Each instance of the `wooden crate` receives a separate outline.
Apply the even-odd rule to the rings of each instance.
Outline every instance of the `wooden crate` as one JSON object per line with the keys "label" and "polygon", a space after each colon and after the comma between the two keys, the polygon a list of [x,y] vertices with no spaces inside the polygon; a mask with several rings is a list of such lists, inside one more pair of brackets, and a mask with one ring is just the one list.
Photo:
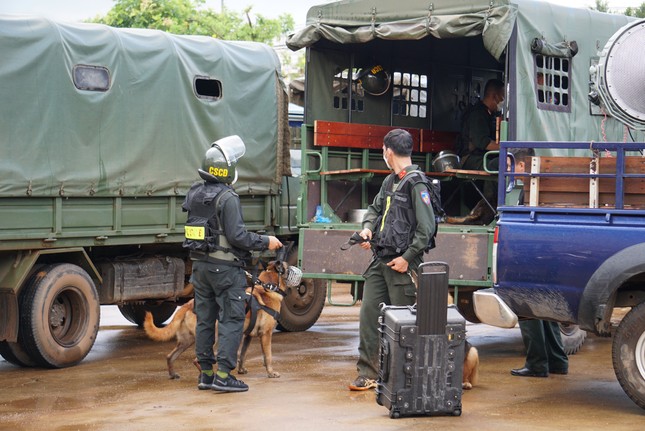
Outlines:
{"label": "wooden crate", "polygon": [[[615,208],[616,178],[574,178],[566,177],[531,177],[529,181],[525,181],[525,194],[529,197],[526,203],[531,206],[574,207],[600,208],[604,207]],[[588,174],[594,172],[598,174],[612,174],[616,172],[616,158],[610,157],[533,157],[531,161],[531,173],[539,173]],[[624,178],[624,208],[645,209],[645,178]],[[628,156],[625,161],[625,174],[645,174],[645,158],[638,156]]]}

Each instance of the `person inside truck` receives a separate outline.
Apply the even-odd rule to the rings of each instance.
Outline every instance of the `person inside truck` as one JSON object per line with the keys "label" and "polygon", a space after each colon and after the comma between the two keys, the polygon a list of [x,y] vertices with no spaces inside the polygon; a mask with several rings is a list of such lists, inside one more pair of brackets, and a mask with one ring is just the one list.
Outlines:
{"label": "person inside truck", "polygon": [[[568,374],[568,358],[565,352],[558,323],[554,322],[535,319],[520,320],[519,325],[526,352],[526,357],[524,367],[510,370],[513,376],[528,377],[548,377],[549,373],[556,374]],[[526,167],[534,154],[534,150],[530,148],[519,148],[510,151],[513,155],[515,166],[515,172],[522,173],[526,172]],[[518,198],[518,205],[524,205],[523,188]],[[507,171],[510,170],[511,159],[510,156],[507,160]]]}
{"label": "person inside truck", "polygon": [[[459,155],[461,159],[461,169],[479,171],[484,170],[484,155],[488,151],[499,151],[499,144],[497,136],[497,117],[503,106],[505,94],[504,83],[498,79],[489,79],[484,87],[484,97],[474,105],[464,114],[459,139]],[[493,208],[497,199],[497,183],[495,178],[490,181],[484,181],[483,188],[484,200],[479,201],[472,210],[480,216],[473,220],[469,220],[468,224],[488,224],[494,215]],[[496,171],[499,166],[498,157],[487,157],[487,166],[489,170]]]}
{"label": "person inside truck", "polygon": [[359,358],[357,364],[358,377],[348,386],[350,390],[361,391],[375,388],[378,371],[378,357],[379,341],[378,322],[381,302],[390,305],[413,305],[416,300],[416,270],[422,262],[424,252],[433,246],[436,225],[432,202],[434,190],[425,175],[411,160],[413,141],[411,134],[401,129],[393,129],[383,139],[383,159],[392,173],[385,178],[380,190],[364,216],[360,236],[364,240],[360,244],[362,248],[372,249],[373,257],[364,275],[365,282],[359,321]]}
{"label": "person inside truck", "polygon": [[[496,135],[496,115],[501,111],[505,97],[504,83],[497,79],[492,79],[486,82],[484,90],[484,97],[471,108],[464,116],[462,123],[461,138],[463,142],[460,152],[462,170],[483,170],[484,154],[488,151],[499,150],[499,143]],[[489,159],[487,167],[492,170],[496,170],[498,165],[496,159]]]}
{"label": "person inside truck", "polygon": [[[243,221],[240,200],[231,186],[237,179],[237,160],[245,154],[244,143],[238,135],[218,139],[206,152],[199,174],[204,181],[195,183],[187,193],[182,209],[188,212],[188,218],[186,223],[184,247],[190,250],[192,269],[191,281],[194,287],[195,299],[194,311],[197,317],[195,340],[196,357],[201,369],[198,381],[198,390],[211,389],[222,392],[240,392],[249,390],[247,385],[229,373],[237,366],[237,355],[242,337],[245,317],[246,279],[244,268],[252,250],[274,250],[283,246],[280,240],[273,236],[262,235],[247,231]],[[218,338],[217,359],[213,354],[216,321],[218,321]],[[213,366],[216,362],[219,368],[214,373]]]}

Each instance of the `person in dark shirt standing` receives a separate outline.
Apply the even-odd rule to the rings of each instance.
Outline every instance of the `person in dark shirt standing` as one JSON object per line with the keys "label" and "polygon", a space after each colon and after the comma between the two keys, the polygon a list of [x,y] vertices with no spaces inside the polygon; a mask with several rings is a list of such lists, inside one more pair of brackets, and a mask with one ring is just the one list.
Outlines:
{"label": "person in dark shirt standing", "polygon": [[[519,325],[526,352],[526,357],[524,367],[510,370],[513,376],[528,377],[548,377],[549,373],[556,374],[568,374],[568,357],[564,349],[560,328],[557,322],[534,319],[520,320]],[[530,158],[535,154],[532,148],[518,148],[510,151],[514,157],[514,171],[518,173],[526,173],[526,167],[530,162]],[[524,205],[524,195],[522,189],[518,198],[517,205]],[[528,177],[520,177],[524,181],[528,181]],[[506,164],[510,166],[510,157]]]}
{"label": "person in dark shirt standing", "polygon": [[[246,277],[244,269],[251,250],[274,250],[282,247],[282,243],[274,236],[261,235],[247,231],[243,221],[239,197],[231,186],[237,179],[237,161],[246,153],[244,144],[240,137],[235,135],[217,140],[206,153],[199,174],[204,181],[193,184],[181,208],[188,213],[184,246],[189,249],[193,267],[191,278],[195,294],[195,312],[197,316],[196,341],[195,345],[197,360],[201,368],[198,383],[198,389],[211,389],[224,392],[239,392],[248,390],[248,385],[229,374],[237,365],[237,354],[243,333],[246,303]],[[217,359],[213,353],[216,321],[219,321]],[[212,370],[214,362],[218,365],[217,373]]]}
{"label": "person in dark shirt standing", "polygon": [[424,252],[432,247],[436,226],[436,222],[431,201],[433,189],[425,175],[411,160],[413,141],[409,132],[395,128],[384,137],[383,156],[387,166],[394,172],[386,177],[377,196],[369,207],[362,221],[362,231],[358,233],[363,239],[361,247],[372,250],[374,255],[365,273],[364,290],[360,312],[360,324],[359,359],[357,363],[358,377],[349,385],[349,389],[359,391],[375,388],[378,371],[378,350],[379,346],[378,319],[380,312],[379,304],[396,305],[413,305],[416,300],[416,288],[415,281],[417,268],[422,263]]}

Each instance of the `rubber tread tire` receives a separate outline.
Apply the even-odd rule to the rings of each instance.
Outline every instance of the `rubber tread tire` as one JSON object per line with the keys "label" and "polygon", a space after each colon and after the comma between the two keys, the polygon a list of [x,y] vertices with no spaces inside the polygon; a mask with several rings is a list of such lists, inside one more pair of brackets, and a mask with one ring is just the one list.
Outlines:
{"label": "rubber tread tire", "polygon": [[46,266],[37,271],[23,289],[20,302],[19,343],[38,366],[49,368],[61,368],[74,365],[82,361],[92,348],[98,334],[100,317],[100,305],[95,285],[87,273],[81,268],[75,265],[65,263]]}
{"label": "rubber tread tire", "polygon": [[8,362],[14,365],[21,367],[36,367],[36,362],[31,359],[19,343],[13,342],[2,341],[0,344],[0,355]]}
{"label": "rubber tread tire", "polygon": [[621,386],[627,395],[641,408],[645,410],[645,302],[642,302],[627,313],[623,318],[617,328],[612,341],[612,359],[614,371]]}
{"label": "rubber tread tire", "polygon": [[578,352],[581,348],[585,341],[587,336],[587,332],[583,330],[577,325],[559,324],[564,348],[566,355],[572,355]]}
{"label": "rubber tread tire", "polygon": [[155,326],[160,326],[170,318],[174,313],[177,307],[175,303],[168,302],[164,302],[160,304],[126,304],[118,306],[119,310],[125,319],[143,329],[143,325],[145,318],[145,313],[148,311],[152,313]]}

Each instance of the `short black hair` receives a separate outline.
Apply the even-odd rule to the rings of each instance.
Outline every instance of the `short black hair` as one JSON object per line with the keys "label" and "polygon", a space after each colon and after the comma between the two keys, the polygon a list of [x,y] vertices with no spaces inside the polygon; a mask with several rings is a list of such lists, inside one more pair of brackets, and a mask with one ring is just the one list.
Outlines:
{"label": "short black hair", "polygon": [[484,89],[484,96],[485,96],[491,93],[495,93],[502,92],[504,89],[504,82],[498,79],[491,79],[487,81],[487,82]]}
{"label": "short black hair", "polygon": [[510,151],[508,152],[512,153],[515,159],[515,163],[523,162],[526,164],[528,160],[528,158],[534,156],[535,152],[533,148],[513,148],[508,150]]}
{"label": "short black hair", "polygon": [[389,132],[385,135],[383,143],[385,147],[391,149],[396,155],[401,156],[410,156],[412,152],[413,142],[411,134],[405,130],[401,129],[394,129]]}

